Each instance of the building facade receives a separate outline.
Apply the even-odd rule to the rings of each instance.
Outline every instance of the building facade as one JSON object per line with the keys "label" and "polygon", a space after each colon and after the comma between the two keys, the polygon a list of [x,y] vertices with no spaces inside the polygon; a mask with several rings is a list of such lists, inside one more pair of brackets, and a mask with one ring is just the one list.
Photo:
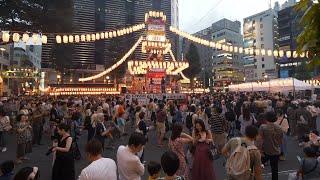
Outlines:
{"label": "building facade", "polygon": [[[72,22],[73,33],[78,34],[118,29],[132,25],[144,23],[145,17],[144,19],[145,13],[151,10],[162,11],[166,14],[168,23],[167,24],[167,29],[168,37],[172,42],[172,46],[175,54],[177,51],[178,37],[173,34],[168,30],[171,25],[177,27],[179,23],[178,18],[179,11],[178,0],[106,0],[74,0],[70,11],[73,11]],[[108,39],[91,42],[83,42],[72,44],[72,62],[70,62],[70,68],[79,71],[84,71],[88,70],[89,74],[93,70],[97,70],[97,66],[102,65],[105,67],[109,67],[116,62],[131,48],[134,43],[144,32],[140,31],[133,34],[122,37],[118,37],[113,39]],[[43,68],[48,68],[53,67],[52,64],[53,60],[51,58],[53,43],[49,43],[43,46],[42,61]],[[144,56],[141,52],[141,47],[138,47],[137,52],[129,58],[143,58]],[[57,6],[48,9],[54,16]],[[51,42],[55,42],[54,36],[49,36],[48,39]]]}
{"label": "building facade", "polygon": [[[303,15],[303,12],[297,12],[292,5],[279,11],[278,15],[279,31],[279,49],[285,51],[292,50],[290,51],[295,51],[297,47],[297,43],[296,40],[299,34],[302,32],[303,28],[299,23]],[[279,78],[293,77],[295,73],[295,69],[300,63],[303,59],[301,58],[293,57],[295,56],[288,57],[285,55],[284,57],[277,59],[277,63],[279,68]]]}
{"label": "building facade", "polygon": [[[278,49],[278,29],[277,14],[274,9],[270,9],[243,19],[244,20],[243,28],[244,44],[244,49],[255,52],[255,49],[266,49],[265,53],[267,54],[268,50],[273,52],[274,49]],[[253,53],[252,55],[248,55],[244,57],[245,77],[246,81],[254,81],[259,80],[277,78],[278,76],[275,60],[274,56],[262,56],[261,53],[257,54]]]}
{"label": "building facade", "polygon": [[[242,55],[237,53],[231,53],[218,48],[213,49],[212,62],[212,66],[213,80],[214,86],[220,89],[229,85],[233,83],[239,83],[243,81],[244,75],[243,70]],[[231,46],[238,47],[243,45],[243,38],[241,34],[241,23],[238,21],[233,21],[226,19],[222,19],[212,24],[212,41],[217,42]]]}

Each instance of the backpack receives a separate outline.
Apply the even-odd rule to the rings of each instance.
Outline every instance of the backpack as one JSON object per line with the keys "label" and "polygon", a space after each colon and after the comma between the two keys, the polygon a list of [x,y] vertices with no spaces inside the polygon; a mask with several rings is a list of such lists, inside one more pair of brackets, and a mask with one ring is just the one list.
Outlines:
{"label": "backpack", "polygon": [[192,119],[193,113],[189,113],[186,117],[186,126],[189,130],[190,129],[193,127]]}
{"label": "backpack", "polygon": [[251,167],[250,166],[251,161],[250,160],[250,150],[254,150],[258,148],[257,147],[253,145],[248,146],[244,143],[241,142],[241,138],[236,138],[238,142],[238,146],[236,148],[231,154],[226,163],[226,169],[228,174],[231,175],[235,176],[243,174],[250,170]]}

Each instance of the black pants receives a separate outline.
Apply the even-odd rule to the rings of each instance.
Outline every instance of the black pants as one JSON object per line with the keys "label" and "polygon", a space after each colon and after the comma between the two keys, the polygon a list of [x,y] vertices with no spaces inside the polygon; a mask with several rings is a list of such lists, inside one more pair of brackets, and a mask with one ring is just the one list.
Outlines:
{"label": "black pants", "polygon": [[279,155],[269,155],[265,154],[265,155],[262,159],[262,163],[264,164],[266,162],[270,160],[270,163],[272,175],[272,180],[278,180],[278,167]]}
{"label": "black pants", "polygon": [[39,123],[34,123],[33,126],[33,144],[37,144],[40,145],[41,143],[42,136],[43,130],[43,124]]}

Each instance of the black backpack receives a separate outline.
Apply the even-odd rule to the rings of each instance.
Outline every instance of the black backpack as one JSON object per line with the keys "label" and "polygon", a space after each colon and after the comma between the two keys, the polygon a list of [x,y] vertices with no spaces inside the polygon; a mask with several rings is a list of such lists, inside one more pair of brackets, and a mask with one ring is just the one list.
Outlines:
{"label": "black backpack", "polygon": [[190,129],[193,127],[192,119],[193,113],[189,113],[186,117],[186,126],[189,130]]}

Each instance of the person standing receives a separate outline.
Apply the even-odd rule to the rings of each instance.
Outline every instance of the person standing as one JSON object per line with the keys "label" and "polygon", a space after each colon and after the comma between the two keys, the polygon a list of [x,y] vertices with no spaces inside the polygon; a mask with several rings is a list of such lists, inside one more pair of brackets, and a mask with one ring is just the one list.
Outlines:
{"label": "person standing", "polygon": [[134,132],[130,137],[127,146],[120,145],[117,151],[117,161],[119,176],[119,180],[140,180],[144,173],[145,169],[139,158],[136,154],[142,150],[146,142],[146,140],[144,136],[140,133]]}
{"label": "person standing", "polygon": [[87,159],[92,163],[82,170],[80,176],[79,175],[79,180],[106,180],[104,179],[111,180],[117,180],[117,176],[116,171],[117,173],[117,167],[115,161],[109,158],[103,158],[102,154],[103,150],[102,144],[101,144],[98,140],[94,139],[90,141],[86,144],[85,150],[87,155]]}
{"label": "person standing", "polygon": [[41,108],[41,104],[37,104],[36,108],[32,113],[32,118],[33,136],[33,144],[41,145],[41,141],[43,129],[43,116]]}
{"label": "person standing", "polygon": [[219,153],[221,153],[221,151],[227,140],[227,136],[226,132],[228,131],[227,124],[227,122],[224,115],[220,113],[222,113],[222,109],[218,107],[215,107],[212,115],[208,122],[210,126],[211,132],[214,140],[214,144],[217,146],[218,152]]}
{"label": "person standing", "polygon": [[213,142],[211,132],[205,129],[205,125],[203,121],[201,120],[196,120],[195,123],[195,127],[193,131],[193,137],[194,143],[196,147],[195,148],[193,163],[192,170],[192,180],[214,180],[216,179],[214,171],[213,163],[208,154],[209,150],[209,144]]}
{"label": "person standing", "polygon": [[27,120],[28,120],[28,116],[27,116],[23,114],[19,114],[17,118],[18,123],[17,124],[17,158],[16,162],[17,164],[21,164],[22,162],[22,160],[28,160],[28,159],[25,155],[32,152],[32,127]]}
{"label": "person standing", "polygon": [[282,144],[283,134],[283,132],[280,126],[274,123],[278,120],[277,119],[276,113],[272,112],[267,112],[265,115],[268,124],[264,124],[260,126],[259,131],[260,139],[262,146],[260,149],[262,152],[262,163],[264,163],[270,160],[270,164],[272,173],[272,180],[278,180],[278,165],[279,157],[281,153],[280,145]]}
{"label": "person standing", "polygon": [[5,116],[5,113],[2,108],[0,111],[0,148],[1,152],[6,152],[7,150],[6,144],[7,134],[12,128],[11,123],[10,125],[10,120],[8,116]]}
{"label": "person standing", "polygon": [[163,139],[165,135],[166,130],[165,127],[165,123],[167,119],[167,114],[165,110],[164,109],[164,104],[160,103],[162,104],[159,104],[159,109],[157,113],[157,116],[156,121],[157,121],[156,125],[157,131],[158,147],[163,147]]}
{"label": "person standing", "polygon": [[56,158],[55,158],[52,170],[52,180],[74,180],[75,178],[75,173],[74,158],[72,148],[72,142],[73,140],[69,132],[71,127],[66,124],[62,123],[57,126],[58,133],[61,137],[58,141],[58,142],[57,146],[53,146],[52,152],[56,153]]}
{"label": "person standing", "polygon": [[193,138],[190,136],[184,133],[182,133],[183,128],[182,124],[178,123],[173,124],[173,128],[170,140],[169,141],[169,147],[172,151],[178,155],[179,159],[179,168],[177,172],[176,171],[176,175],[184,177],[185,180],[188,180],[189,178],[189,169],[187,165],[185,152],[184,151],[184,145],[193,141]]}
{"label": "person standing", "polygon": [[283,132],[283,138],[281,146],[281,154],[279,158],[280,161],[284,161],[285,160],[287,140],[287,133],[289,128],[289,124],[286,116],[281,109],[279,109],[276,111],[277,115],[277,121],[274,123],[280,126]]}

